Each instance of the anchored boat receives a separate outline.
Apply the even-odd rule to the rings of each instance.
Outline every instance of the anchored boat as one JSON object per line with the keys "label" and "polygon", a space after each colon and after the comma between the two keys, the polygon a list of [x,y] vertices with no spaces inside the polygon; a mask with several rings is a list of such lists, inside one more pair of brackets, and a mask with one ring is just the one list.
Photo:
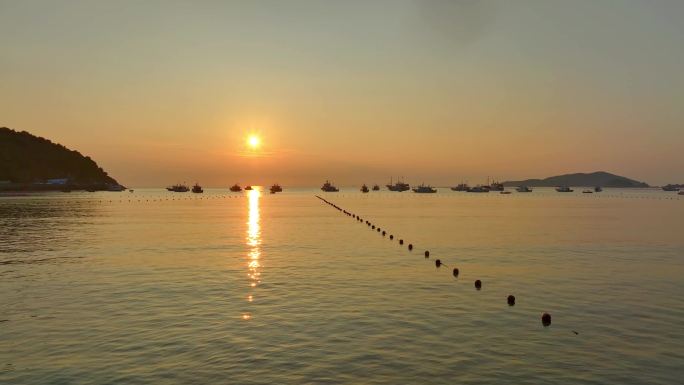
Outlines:
{"label": "anchored boat", "polygon": [[333,185],[328,181],[327,180],[321,188],[322,191],[327,192],[338,192],[339,190],[338,188]]}
{"label": "anchored boat", "polygon": [[230,187],[230,191],[234,192],[238,192],[242,191],[242,188],[237,184],[234,185]]}
{"label": "anchored boat", "polygon": [[282,187],[279,184],[275,184],[271,186],[270,191],[272,193],[281,192],[283,191]]}
{"label": "anchored boat", "polygon": [[409,184],[402,181],[397,181],[396,183],[392,184],[392,178],[390,182],[386,187],[391,191],[400,192],[407,191],[411,188]]}
{"label": "anchored boat", "polygon": [[468,189],[467,192],[478,193],[487,193],[490,191],[489,186],[485,186],[479,185]]}
{"label": "anchored boat", "polygon": [[431,186],[422,184],[421,185],[416,187],[412,189],[415,193],[435,193],[438,191]]}
{"label": "anchored boat", "polygon": [[559,186],[558,188],[557,186],[555,190],[558,192],[573,192],[574,190],[567,186]]}
{"label": "anchored boat", "polygon": [[467,191],[471,188],[467,185],[469,184],[461,183],[454,187],[451,187],[451,190],[456,191]]}
{"label": "anchored boat", "polygon": [[192,193],[203,193],[203,191],[202,187],[197,183],[196,182],[192,189]]}
{"label": "anchored boat", "polygon": [[523,193],[528,192],[532,192],[532,188],[531,190],[528,186],[518,186],[516,189],[517,192]]}
{"label": "anchored boat", "polygon": [[360,190],[360,191],[364,193],[368,193],[369,191],[369,187],[368,189],[367,185],[363,184]]}
{"label": "anchored boat", "polygon": [[175,184],[175,185],[167,187],[166,189],[169,191],[174,192],[187,192],[190,190],[186,185],[182,184]]}

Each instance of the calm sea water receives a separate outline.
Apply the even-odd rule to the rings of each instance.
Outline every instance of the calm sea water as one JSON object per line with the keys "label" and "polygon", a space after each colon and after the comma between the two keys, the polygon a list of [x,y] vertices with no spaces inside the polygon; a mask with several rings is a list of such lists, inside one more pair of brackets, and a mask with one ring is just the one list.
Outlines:
{"label": "calm sea water", "polygon": [[[242,193],[208,190],[203,196],[142,189],[131,193],[60,193],[0,198],[0,384],[491,384],[681,384],[684,370],[684,198],[656,190],[607,190],[599,194],[561,194],[544,188],[528,194],[468,194],[442,189],[436,194],[344,191],[326,194],[314,189],[290,189],[276,196],[255,191]],[[316,193],[388,231],[385,237],[317,200]],[[545,328],[540,321],[542,311],[552,314],[552,324]],[[412,253],[396,242],[400,237],[416,246]],[[505,304],[509,293],[518,298],[515,307]],[[483,280],[482,291],[472,287],[475,279]],[[461,270],[457,279],[450,274],[454,266]],[[435,268],[437,257],[447,266]]]}

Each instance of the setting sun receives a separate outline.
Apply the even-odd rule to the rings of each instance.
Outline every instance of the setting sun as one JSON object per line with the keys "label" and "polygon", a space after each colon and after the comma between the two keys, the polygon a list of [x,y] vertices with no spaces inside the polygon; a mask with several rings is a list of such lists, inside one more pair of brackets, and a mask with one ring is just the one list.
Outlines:
{"label": "setting sun", "polygon": [[247,145],[252,149],[256,149],[260,146],[261,142],[261,140],[258,136],[254,135],[250,135],[247,140]]}

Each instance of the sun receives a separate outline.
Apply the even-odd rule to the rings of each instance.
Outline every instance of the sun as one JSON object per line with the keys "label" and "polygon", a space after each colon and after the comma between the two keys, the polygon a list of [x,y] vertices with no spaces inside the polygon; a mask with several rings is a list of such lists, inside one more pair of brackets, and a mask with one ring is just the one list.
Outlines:
{"label": "sun", "polygon": [[258,149],[261,144],[261,140],[259,136],[255,135],[249,135],[247,139],[247,143],[248,147],[254,150]]}

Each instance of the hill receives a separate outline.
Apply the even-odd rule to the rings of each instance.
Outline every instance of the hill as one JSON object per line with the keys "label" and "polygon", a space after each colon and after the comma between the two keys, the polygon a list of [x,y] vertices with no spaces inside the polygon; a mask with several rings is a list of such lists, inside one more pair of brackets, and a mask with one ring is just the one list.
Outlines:
{"label": "hill", "polygon": [[61,188],[89,188],[103,190],[119,186],[118,182],[110,176],[90,158],[44,138],[35,136],[25,131],[20,132],[4,127],[0,127],[0,188],[4,189],[35,190],[47,190],[60,188],[51,186],[62,186]]}
{"label": "hill", "polygon": [[591,173],[577,173],[554,176],[543,179],[530,179],[518,181],[508,181],[504,182],[504,186],[519,186],[542,187],[569,186],[590,186],[613,187],[649,187],[648,184],[606,172],[600,171]]}

